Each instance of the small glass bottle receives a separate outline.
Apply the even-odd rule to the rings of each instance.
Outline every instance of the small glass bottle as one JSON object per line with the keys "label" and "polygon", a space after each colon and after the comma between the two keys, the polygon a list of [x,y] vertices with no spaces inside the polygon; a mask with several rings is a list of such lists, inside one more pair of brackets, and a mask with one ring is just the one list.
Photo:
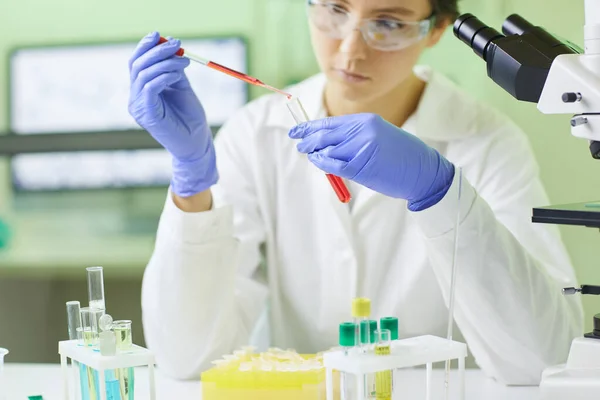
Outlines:
{"label": "small glass bottle", "polygon": [[131,328],[132,322],[129,320],[119,320],[113,322],[113,329],[115,333],[117,342],[117,351],[129,351],[132,347],[132,333]]}
{"label": "small glass bottle", "polygon": [[108,314],[104,314],[99,321],[99,327],[101,331],[99,335],[99,346],[101,355],[106,356],[114,356],[116,353],[116,336],[112,330],[113,318]]}

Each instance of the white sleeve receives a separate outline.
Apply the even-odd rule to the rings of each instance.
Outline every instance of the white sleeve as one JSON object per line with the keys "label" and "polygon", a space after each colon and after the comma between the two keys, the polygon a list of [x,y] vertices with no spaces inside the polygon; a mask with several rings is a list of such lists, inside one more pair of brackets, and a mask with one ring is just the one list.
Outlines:
{"label": "white sleeve", "polygon": [[[478,364],[486,374],[505,384],[538,384],[544,367],[565,362],[572,339],[583,332],[583,313],[579,297],[565,298],[561,293],[561,287],[576,285],[575,275],[556,226],[531,223],[532,207],[548,205],[548,200],[539,178],[536,163],[525,136],[515,127],[511,125],[481,148],[467,144],[457,149],[454,159],[463,162],[465,174],[469,179],[463,179],[457,265],[458,273],[455,302],[455,319]],[[446,300],[448,302],[458,191],[458,172],[449,191],[439,203],[425,210],[413,214],[427,240],[427,247],[436,277]],[[468,165],[478,157],[485,160],[486,166],[475,172],[469,170]]]}
{"label": "white sleeve", "polygon": [[253,191],[252,170],[242,149],[244,142],[236,140],[235,136],[243,137],[251,129],[240,115],[219,132],[216,147],[220,181],[213,189],[219,199],[228,199],[228,204],[217,205],[214,210],[198,213],[186,213],[177,207],[169,194],[160,220],[154,252],[144,274],[142,297],[144,331],[148,346],[155,353],[158,365],[166,374],[179,379],[199,379],[201,371],[211,367],[210,362],[247,343],[257,320],[264,308],[267,296],[267,286],[257,278],[257,268],[260,262],[259,246],[264,239],[264,231]]}

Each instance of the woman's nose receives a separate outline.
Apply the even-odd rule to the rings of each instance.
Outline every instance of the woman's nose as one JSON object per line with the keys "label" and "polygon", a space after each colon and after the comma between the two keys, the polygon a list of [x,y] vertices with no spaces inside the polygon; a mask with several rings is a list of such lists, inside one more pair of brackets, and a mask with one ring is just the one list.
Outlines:
{"label": "woman's nose", "polygon": [[342,39],[340,44],[339,51],[349,56],[354,59],[365,59],[368,50],[368,46],[363,37],[361,30],[357,27],[349,32],[344,39]]}

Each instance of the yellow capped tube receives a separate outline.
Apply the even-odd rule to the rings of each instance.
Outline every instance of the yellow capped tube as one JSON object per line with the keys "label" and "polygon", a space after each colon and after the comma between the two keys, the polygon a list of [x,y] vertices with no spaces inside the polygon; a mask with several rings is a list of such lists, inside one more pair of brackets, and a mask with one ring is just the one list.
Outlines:
{"label": "yellow capped tube", "polygon": [[356,325],[356,331],[355,335],[356,339],[355,343],[361,348],[361,351],[366,352],[369,345],[371,343],[370,332],[367,331],[365,334],[361,335],[361,326],[365,325],[369,319],[371,314],[371,302],[369,298],[364,297],[360,297],[354,299],[352,303],[352,316]]}

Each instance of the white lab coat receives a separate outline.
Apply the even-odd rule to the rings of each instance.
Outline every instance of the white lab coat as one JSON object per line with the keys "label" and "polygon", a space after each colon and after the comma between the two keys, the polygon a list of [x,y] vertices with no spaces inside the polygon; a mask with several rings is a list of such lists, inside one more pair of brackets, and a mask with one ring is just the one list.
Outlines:
{"label": "white lab coat", "polygon": [[[247,342],[259,316],[268,303],[271,344],[310,353],[336,346],[338,323],[350,319],[350,302],[356,295],[372,298],[373,317],[398,316],[401,337],[425,334],[446,335],[447,315],[458,186],[458,173],[447,195],[437,204],[421,212],[408,212],[406,201],[390,198],[355,184],[351,185],[355,199],[351,207],[338,201],[323,173],[299,153],[287,133],[294,123],[281,96],[265,96],[247,105],[221,129],[215,142],[220,181],[213,189],[215,209],[201,213],[186,213],[176,208],[169,195],[161,218],[154,253],[146,269],[143,284],[143,313],[146,339],[163,371],[178,378],[196,378],[214,360]],[[506,384],[537,384],[544,367],[565,361],[572,338],[583,332],[580,299],[562,297],[561,287],[576,285],[574,273],[556,226],[531,223],[531,207],[549,204],[526,136],[512,122],[458,90],[450,81],[427,68],[417,68],[418,74],[428,83],[417,111],[404,126],[464,170],[462,196],[455,320],[477,363],[487,374]],[[325,79],[320,74],[290,89],[303,103],[310,118],[323,117],[322,95]]]}

